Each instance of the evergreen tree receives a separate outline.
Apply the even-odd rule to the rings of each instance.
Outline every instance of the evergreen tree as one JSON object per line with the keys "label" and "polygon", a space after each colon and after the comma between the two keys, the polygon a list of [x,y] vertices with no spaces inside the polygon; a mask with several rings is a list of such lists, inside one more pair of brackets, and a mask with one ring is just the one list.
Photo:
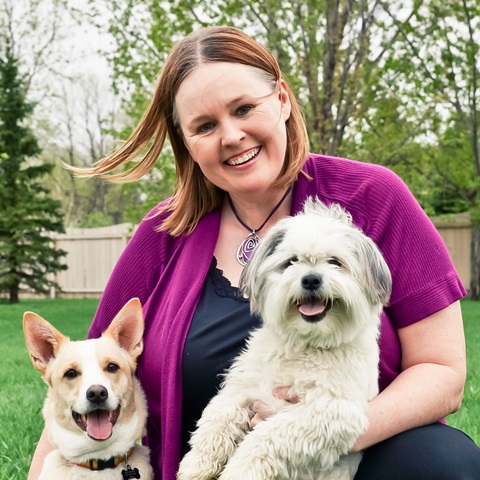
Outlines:
{"label": "evergreen tree", "polygon": [[67,252],[55,249],[49,234],[53,232],[64,232],[63,215],[60,210],[60,203],[50,198],[43,184],[43,177],[51,172],[52,165],[35,163],[35,158],[40,152],[38,142],[26,123],[35,106],[27,101],[25,83],[19,71],[18,63],[7,41],[0,54],[0,254],[0,291],[8,291],[10,303],[18,303],[20,289],[26,288],[45,295],[52,286],[58,287],[52,278],[52,274],[67,267],[61,263],[61,259]]}

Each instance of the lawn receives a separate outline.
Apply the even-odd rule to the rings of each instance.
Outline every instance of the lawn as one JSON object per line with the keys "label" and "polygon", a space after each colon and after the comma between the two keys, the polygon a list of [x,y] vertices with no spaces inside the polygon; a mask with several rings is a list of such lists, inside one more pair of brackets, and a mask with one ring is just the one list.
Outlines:
{"label": "lawn", "polygon": [[480,302],[473,302],[465,300],[462,303],[462,308],[467,348],[467,379],[462,407],[459,411],[449,417],[447,422],[451,425],[461,429],[467,433],[480,445],[480,342]]}
{"label": "lawn", "polygon": [[[22,327],[23,311],[31,310],[46,318],[61,331],[75,340],[84,338],[98,302],[94,299],[82,300],[61,300],[26,300],[17,305],[0,304],[0,326],[2,333],[0,341],[0,350],[3,358],[0,373],[0,425],[2,433],[0,437],[0,480],[21,480],[26,478],[31,456],[43,427],[41,408],[46,388],[39,374],[31,364],[24,343]],[[465,431],[480,445],[480,349],[480,303],[464,301],[463,308],[468,354],[468,376],[464,401],[461,410],[448,418],[448,423]]]}

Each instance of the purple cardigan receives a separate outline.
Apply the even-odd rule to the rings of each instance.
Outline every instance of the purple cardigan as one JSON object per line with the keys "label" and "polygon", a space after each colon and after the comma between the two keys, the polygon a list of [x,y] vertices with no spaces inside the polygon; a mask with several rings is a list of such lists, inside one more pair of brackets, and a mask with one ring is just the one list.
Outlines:
{"label": "purple cardigan", "polygon": [[[138,375],[146,393],[149,409],[146,441],[149,446],[156,480],[174,480],[180,457],[181,391],[181,367],[184,342],[212,259],[220,224],[220,208],[204,217],[191,235],[176,238],[154,231],[165,217],[148,215],[139,226],[116,265],[103,295],[96,315],[89,332],[89,337],[97,337],[104,331],[115,315],[130,298],[139,297],[144,307],[145,323],[144,352],[139,361]],[[300,175],[293,190],[292,215],[301,210],[303,202],[308,196],[316,196],[326,203],[337,202],[350,212],[356,225],[375,241],[381,250],[392,272],[393,288],[390,304],[383,314],[381,329],[380,389],[385,389],[401,371],[401,352],[396,330],[418,321],[444,308],[465,295],[465,291],[453,266],[443,242],[434,227],[402,181],[390,171],[380,166],[311,154],[303,169],[312,179]]]}

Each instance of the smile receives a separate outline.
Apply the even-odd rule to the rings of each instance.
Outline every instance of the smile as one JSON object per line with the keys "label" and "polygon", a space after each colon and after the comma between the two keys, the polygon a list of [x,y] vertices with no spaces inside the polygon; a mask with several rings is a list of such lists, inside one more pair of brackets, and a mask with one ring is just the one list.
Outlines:
{"label": "smile", "polygon": [[333,304],[332,300],[327,300],[321,299],[314,297],[309,297],[297,302],[297,307],[302,318],[306,321],[310,323],[316,323],[324,319],[328,311],[332,308]]}
{"label": "smile", "polygon": [[120,406],[116,410],[112,411],[104,410],[100,409],[91,411],[86,414],[80,414],[74,411],[72,413],[73,418],[78,426],[87,433],[90,438],[99,441],[108,439],[112,434],[120,412]]}
{"label": "smile", "polygon": [[261,147],[257,147],[252,150],[239,157],[232,158],[226,161],[227,164],[231,166],[237,166],[245,163],[257,156],[257,155],[261,149]]}

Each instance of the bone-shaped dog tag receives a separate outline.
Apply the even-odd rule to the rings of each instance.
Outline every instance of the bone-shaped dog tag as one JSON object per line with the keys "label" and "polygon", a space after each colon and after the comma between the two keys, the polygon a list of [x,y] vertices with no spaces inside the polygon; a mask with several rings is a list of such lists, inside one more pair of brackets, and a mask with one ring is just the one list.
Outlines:
{"label": "bone-shaped dog tag", "polygon": [[123,480],[135,479],[139,479],[141,478],[139,472],[140,471],[136,468],[131,469],[130,465],[127,465],[126,470],[122,470],[122,476]]}

